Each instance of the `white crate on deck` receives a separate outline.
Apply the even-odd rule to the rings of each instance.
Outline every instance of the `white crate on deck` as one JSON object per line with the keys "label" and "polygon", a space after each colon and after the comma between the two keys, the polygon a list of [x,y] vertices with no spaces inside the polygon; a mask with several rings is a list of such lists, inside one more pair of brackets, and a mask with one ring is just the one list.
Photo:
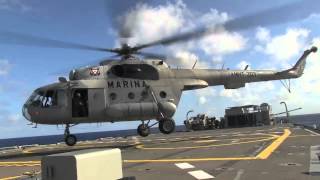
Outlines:
{"label": "white crate on deck", "polygon": [[121,153],[120,149],[110,149],[102,150],[94,149],[92,150],[84,150],[72,152],[51,155],[43,157],[41,161],[42,176],[42,180],[92,180],[96,179],[107,180],[121,179],[123,177],[122,168],[122,162]]}

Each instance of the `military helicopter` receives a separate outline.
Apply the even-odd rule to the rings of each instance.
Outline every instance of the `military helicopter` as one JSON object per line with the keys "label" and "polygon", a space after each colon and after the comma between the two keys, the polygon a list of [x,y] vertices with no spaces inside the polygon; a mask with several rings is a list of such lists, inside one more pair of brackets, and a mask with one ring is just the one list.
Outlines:
{"label": "military helicopter", "polygon": [[[246,29],[260,25],[252,23],[252,18],[265,18],[266,14],[274,11],[267,10],[257,14],[241,17],[213,27],[204,27],[148,43],[132,46],[124,44],[119,48],[110,49],[54,40],[17,33],[8,32],[4,33],[7,37],[15,37],[15,43],[19,44],[19,39],[32,40],[32,45],[45,45],[55,48],[72,48],[115,53],[120,59],[110,59],[102,61],[97,65],[71,70],[68,81],[65,77],[59,77],[58,82],[41,87],[35,90],[23,106],[22,111],[24,117],[32,123],[54,125],[65,125],[64,135],[66,144],[72,146],[76,144],[77,140],[76,136],[70,133],[70,127],[83,123],[117,122],[124,121],[142,121],[137,130],[138,134],[144,137],[149,135],[150,128],[156,124],[150,124],[150,120],[154,119],[158,121],[160,131],[165,134],[169,134],[175,131],[175,122],[172,118],[176,111],[182,92],[214,86],[222,85],[227,89],[235,89],[244,87],[246,83],[265,81],[297,78],[302,75],[309,54],[317,51],[316,46],[306,50],[294,66],[290,69],[278,71],[270,70],[249,70],[207,69],[182,69],[170,68],[165,59],[156,54],[143,52],[142,49],[159,45],[167,45],[199,38],[214,33],[218,33],[222,26],[230,31]],[[283,11],[279,7],[276,11]],[[23,41],[21,45],[27,45]],[[276,20],[275,24],[280,23]]]}

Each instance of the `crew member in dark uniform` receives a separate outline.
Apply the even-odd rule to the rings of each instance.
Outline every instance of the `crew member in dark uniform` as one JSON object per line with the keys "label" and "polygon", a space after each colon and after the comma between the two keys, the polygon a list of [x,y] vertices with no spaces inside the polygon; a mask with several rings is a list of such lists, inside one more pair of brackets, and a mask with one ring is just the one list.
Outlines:
{"label": "crew member in dark uniform", "polygon": [[74,95],[73,100],[73,106],[75,111],[73,111],[73,116],[76,117],[83,117],[87,116],[88,113],[87,112],[86,101],[82,96],[80,92],[76,92]]}

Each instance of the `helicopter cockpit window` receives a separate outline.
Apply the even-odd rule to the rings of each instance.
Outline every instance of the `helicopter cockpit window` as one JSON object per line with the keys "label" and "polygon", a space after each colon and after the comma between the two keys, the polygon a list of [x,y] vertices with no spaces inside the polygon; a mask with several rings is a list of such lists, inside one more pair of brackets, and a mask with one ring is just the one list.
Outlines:
{"label": "helicopter cockpit window", "polygon": [[123,64],[121,65],[116,65],[111,68],[111,73],[118,77],[129,78],[144,79],[157,80],[159,79],[159,75],[157,69],[152,66],[148,64]]}
{"label": "helicopter cockpit window", "polygon": [[57,101],[57,91],[53,90],[50,90],[45,92],[43,91],[38,91],[33,93],[29,99],[27,103],[28,104],[30,104],[34,106],[39,106],[45,108],[55,106],[57,106],[58,102]]}
{"label": "helicopter cockpit window", "polygon": [[33,91],[33,93],[27,101],[26,104],[35,106],[39,106],[41,103],[40,96],[41,98],[40,92],[35,91],[34,93]]}

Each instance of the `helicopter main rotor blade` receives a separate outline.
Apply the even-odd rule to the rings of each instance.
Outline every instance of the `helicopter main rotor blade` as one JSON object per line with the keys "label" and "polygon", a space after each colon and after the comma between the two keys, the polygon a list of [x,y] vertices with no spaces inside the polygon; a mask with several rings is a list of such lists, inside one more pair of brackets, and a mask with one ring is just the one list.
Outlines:
{"label": "helicopter main rotor blade", "polygon": [[146,52],[134,52],[134,54],[140,55],[146,58],[157,59],[166,60],[167,58],[167,56],[159,54],[152,53]]}
{"label": "helicopter main rotor blade", "polygon": [[236,18],[226,22],[224,26],[226,29],[231,31],[238,30],[243,30],[257,27],[262,26],[277,25],[307,18],[309,16],[313,13],[318,13],[320,10],[320,1],[312,0],[300,0],[295,2],[283,5],[278,7],[267,9],[263,11]]}
{"label": "helicopter main rotor blade", "polygon": [[194,39],[200,38],[208,35],[221,32],[221,27],[229,31],[244,30],[261,26],[275,25],[283,23],[291,22],[297,20],[305,18],[312,13],[320,12],[320,1],[312,0],[302,0],[287,4],[277,7],[268,9],[255,13],[233,19],[223,24],[218,24],[212,27],[204,26],[191,31],[169,37],[152,42],[136,46],[131,49],[137,51],[141,49],[153,46],[160,45],[168,45],[184,41],[188,41]]}
{"label": "helicopter main rotor blade", "polygon": [[35,46],[39,47],[56,48],[70,49],[87,50],[94,51],[111,52],[115,52],[118,50],[114,49],[110,49],[104,48],[85,45],[71,42],[67,42],[63,41],[50,39],[36,36],[32,35],[14,32],[0,31],[0,43],[3,44],[11,44],[27,46]]}

